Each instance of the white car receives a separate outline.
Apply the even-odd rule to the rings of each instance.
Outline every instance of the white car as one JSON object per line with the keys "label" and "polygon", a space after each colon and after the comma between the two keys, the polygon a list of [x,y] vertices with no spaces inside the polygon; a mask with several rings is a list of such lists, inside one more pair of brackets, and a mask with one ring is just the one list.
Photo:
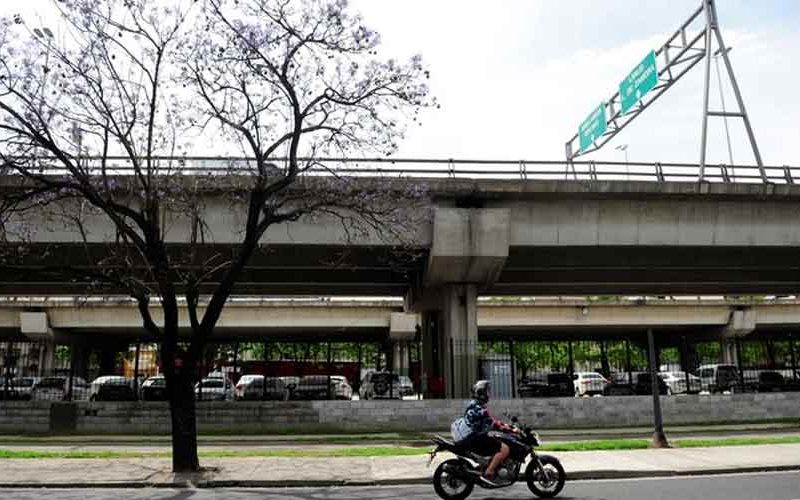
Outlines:
{"label": "white car", "polygon": [[359,389],[359,399],[363,400],[374,399],[401,399],[402,397],[400,382],[398,375],[394,373],[382,372],[369,372],[364,377],[361,382]]}
{"label": "white car", "polygon": [[411,377],[405,376],[399,376],[400,389],[402,396],[410,396],[414,394],[414,387],[413,383],[410,378]]}
{"label": "white car", "polygon": [[[667,394],[698,393],[701,391],[701,379],[697,376],[680,371],[669,371],[665,372],[659,372],[659,377],[664,381],[667,386]],[[688,379],[688,390],[687,387],[687,377]]]}
{"label": "white car", "polygon": [[353,390],[346,377],[339,375],[334,375],[330,377],[333,393],[335,399],[351,400],[353,395]]}
{"label": "white car", "polygon": [[576,396],[595,395],[602,395],[605,388],[610,382],[600,374],[595,372],[577,372],[573,374],[573,383]]}
{"label": "white car", "polygon": [[195,385],[195,395],[197,400],[206,401],[229,401],[234,399],[234,385],[229,377],[216,373],[212,373]]}
{"label": "white car", "polygon": [[55,376],[53,377],[45,377],[35,384],[31,392],[31,400],[53,400],[60,401],[69,399],[74,400],[89,400],[89,385],[86,380],[80,377],[72,377],[72,386],[70,391],[70,376]]}

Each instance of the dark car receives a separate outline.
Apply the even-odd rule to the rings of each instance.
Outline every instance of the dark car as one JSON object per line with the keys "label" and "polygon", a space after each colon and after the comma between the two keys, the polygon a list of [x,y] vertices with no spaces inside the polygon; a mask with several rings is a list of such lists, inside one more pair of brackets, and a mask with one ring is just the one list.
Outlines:
{"label": "dark car", "polygon": [[627,372],[620,372],[616,373],[611,373],[610,382],[603,390],[603,394],[607,396],[624,396],[635,395],[636,393],[634,385],[631,381],[636,379],[633,376],[629,379]]}
{"label": "dark car", "polygon": [[[650,373],[643,372],[635,374],[635,379],[636,381],[633,388],[636,395],[652,395],[652,378]],[[659,392],[660,395],[668,395],[668,386],[661,377],[657,377]]]}
{"label": "dark car", "polygon": [[523,378],[519,386],[519,396],[523,398],[542,397],[569,397],[574,395],[572,378],[567,373],[543,373]]}
{"label": "dark car", "polygon": [[327,375],[313,375],[301,377],[298,383],[292,393],[292,399],[303,400],[319,400],[330,399],[332,395],[330,379]]}
{"label": "dark car", "polygon": [[755,385],[754,389],[759,392],[779,392],[784,390],[786,384],[784,378],[780,373],[773,371],[764,371],[759,373],[758,380]]}
{"label": "dark car", "polygon": [[146,401],[164,401],[168,400],[165,377],[156,375],[158,376],[149,377],[142,383],[140,391],[141,400]]}
{"label": "dark car", "polygon": [[138,399],[134,391],[133,384],[133,380],[120,376],[101,376],[94,380],[90,385],[90,400],[95,401],[134,401]]}
{"label": "dark car", "polygon": [[545,374],[536,374],[524,378],[520,381],[518,393],[520,397],[525,398],[545,397],[549,396],[550,391]]}

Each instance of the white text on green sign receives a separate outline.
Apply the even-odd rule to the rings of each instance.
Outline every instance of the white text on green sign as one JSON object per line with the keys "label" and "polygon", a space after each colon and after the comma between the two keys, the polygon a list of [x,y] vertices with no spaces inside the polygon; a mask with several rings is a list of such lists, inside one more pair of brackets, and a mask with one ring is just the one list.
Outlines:
{"label": "white text on green sign", "polygon": [[605,103],[601,103],[581,124],[579,128],[579,138],[580,150],[584,151],[590,147],[594,142],[598,138],[606,131],[607,127],[605,108]]}
{"label": "white text on green sign", "polygon": [[635,105],[640,101],[640,99],[658,83],[658,73],[656,65],[655,51],[650,51],[648,54],[619,85],[619,92],[621,103],[622,112],[626,113]]}

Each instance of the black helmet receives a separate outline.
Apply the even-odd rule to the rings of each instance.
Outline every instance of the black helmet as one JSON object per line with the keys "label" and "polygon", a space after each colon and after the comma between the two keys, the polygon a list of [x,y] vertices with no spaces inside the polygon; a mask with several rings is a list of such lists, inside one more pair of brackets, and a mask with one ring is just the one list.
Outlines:
{"label": "black helmet", "polygon": [[473,385],[472,390],[472,394],[473,398],[483,404],[488,403],[490,396],[490,382],[487,380],[479,380]]}

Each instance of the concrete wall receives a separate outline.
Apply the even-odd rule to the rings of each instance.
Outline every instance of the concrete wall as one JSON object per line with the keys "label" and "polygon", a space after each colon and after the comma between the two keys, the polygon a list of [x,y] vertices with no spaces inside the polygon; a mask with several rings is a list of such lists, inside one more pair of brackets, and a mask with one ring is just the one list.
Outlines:
{"label": "concrete wall", "polygon": [[[465,400],[429,400],[425,401],[338,401],[238,403],[203,403],[198,406],[198,424],[201,432],[248,433],[350,431],[366,432],[377,431],[441,430],[448,429],[451,421],[463,412]],[[27,433],[138,434],[168,434],[170,422],[167,406],[163,403],[90,403],[4,402],[0,408],[0,433],[11,434]],[[626,397],[523,399],[498,401],[493,404],[494,413],[501,414],[507,410],[520,416],[523,421],[539,429],[558,428],[647,426],[652,424],[652,401],[650,396],[624,396]],[[739,394],[733,395],[661,397],[665,424],[741,422],[749,421],[800,418],[800,393],[776,393],[772,394]]]}

